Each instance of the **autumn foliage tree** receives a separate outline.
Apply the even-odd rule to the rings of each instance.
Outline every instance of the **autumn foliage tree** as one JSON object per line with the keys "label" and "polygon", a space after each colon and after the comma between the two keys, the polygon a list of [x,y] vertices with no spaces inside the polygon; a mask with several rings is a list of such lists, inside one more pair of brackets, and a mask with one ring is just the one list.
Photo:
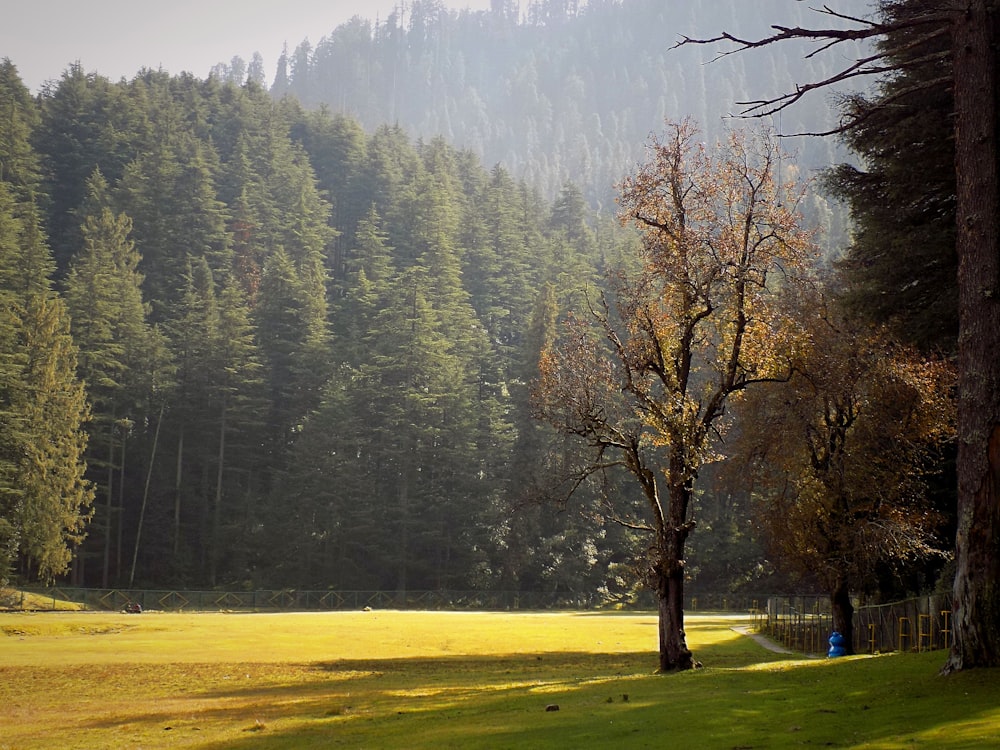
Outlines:
{"label": "autumn foliage tree", "polygon": [[714,438],[725,430],[727,401],[754,384],[788,378],[796,327],[781,305],[781,289],[798,283],[814,248],[796,213],[790,184],[780,196],[774,172],[779,153],[769,133],[734,133],[712,153],[706,149],[690,121],[668,125],[665,139],[650,142],[650,159],[623,183],[619,200],[621,222],[634,226],[643,238],[635,270],[624,269],[611,276],[611,292],[584,314],[569,316],[563,336],[543,354],[535,397],[537,413],[567,435],[576,436],[590,448],[589,459],[570,476],[571,486],[618,467],[627,470],[642,489],[644,504],[608,508],[612,519],[650,536],[646,581],[657,593],[659,612],[659,670],[685,670],[695,664],[684,635],[685,544],[696,522],[690,515],[698,470],[713,458]]}
{"label": "autumn foliage tree", "polygon": [[729,443],[735,454],[728,468],[753,486],[758,523],[771,556],[784,568],[823,587],[830,597],[834,629],[844,635],[850,650],[853,645],[853,593],[873,590],[876,572],[882,569],[901,571],[909,564],[941,553],[940,520],[927,502],[927,477],[934,470],[936,453],[953,434],[953,404],[950,397],[954,376],[950,367],[892,342],[883,331],[851,321],[819,299],[811,298],[801,317],[805,332],[790,380],[755,392],[741,403],[739,437]]}

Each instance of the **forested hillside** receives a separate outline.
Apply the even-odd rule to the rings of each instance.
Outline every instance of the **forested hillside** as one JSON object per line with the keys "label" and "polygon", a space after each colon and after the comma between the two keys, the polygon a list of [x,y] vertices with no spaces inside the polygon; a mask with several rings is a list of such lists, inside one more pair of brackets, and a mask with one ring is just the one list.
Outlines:
{"label": "forested hillside", "polygon": [[[260,60],[219,65],[206,79],[147,70],[117,84],[74,65],[33,99],[8,60],[0,70],[0,365],[5,370],[0,409],[0,568],[23,580],[65,578],[77,584],[414,590],[469,589],[633,596],[645,580],[643,527],[609,522],[608,507],[640,497],[617,466],[579,485],[571,503],[552,489],[587,449],[532,416],[531,384],[567,310],[594,310],[610,269],[637,262],[639,238],[612,217],[615,187],[647,154],[648,137],[669,119],[691,117],[713,141],[733,103],[827,77],[823,62],[792,46],[715,60],[707,47],[671,48],[682,35],[714,34],[723,27],[765,31],[762,18],[796,24],[808,10],[798,2],[538,1],[521,8],[499,0],[490,12],[450,12],[433,0],[417,0],[384,19],[357,19],[281,58],[271,90],[263,84]],[[750,487],[706,464],[691,502],[699,525],[686,571],[703,588],[730,588],[771,572],[754,536]],[[775,151],[776,195],[842,159],[832,139],[794,139],[797,158]],[[842,248],[846,216],[817,190],[776,206],[805,213],[827,255]],[[830,128],[829,103],[820,97],[770,124],[787,133]]]}
{"label": "forested hillside", "polygon": [[[803,58],[813,48],[793,45],[716,59],[717,50],[700,47],[673,48],[683,35],[711,35],[726,27],[751,36],[765,31],[770,18],[792,27],[817,17],[807,4],[777,0],[751,3],[739,0],[591,0],[585,3],[565,0],[497,1],[490,12],[449,11],[437,0],[413,0],[382,20],[357,18],[316,40],[304,40],[280,58],[271,91],[277,98],[290,93],[306,107],[353,115],[368,132],[384,123],[399,123],[415,138],[442,136],[450,143],[473,152],[489,165],[498,163],[552,200],[567,180],[580,185],[589,204],[613,209],[614,185],[641,160],[649,133],[659,131],[666,119],[694,118],[711,138],[719,136],[726,117],[741,110],[737,103],[771,92],[791,90],[795,83],[823,80],[833,71],[829,57]],[[797,157],[787,169],[810,176],[846,158],[835,139],[795,138],[786,145]],[[818,93],[782,115],[780,131],[790,134],[826,130],[836,124],[828,96]],[[845,216],[836,203],[815,194],[809,217],[823,226],[828,252],[843,246]],[[217,67],[217,73],[242,84],[249,66],[238,60]],[[863,0],[838,3],[842,12],[870,12]]]}
{"label": "forested hillside", "polygon": [[[530,504],[546,438],[528,413],[528,382],[558,312],[599,278],[600,270],[628,239],[611,221],[594,221],[578,189],[568,184],[552,203],[500,166],[486,171],[475,156],[437,139],[416,143],[399,127],[384,126],[367,135],[354,119],[301,109],[291,98],[275,102],[263,89],[148,71],[118,85],[74,67],[38,100],[31,100],[8,60],[2,78],[3,237],[7,270],[24,266],[14,248],[31,250],[31,284],[61,312],[62,338],[74,340],[54,389],[85,387],[91,418],[85,422],[87,471],[69,508],[53,508],[49,533],[28,544],[19,488],[26,476],[11,439],[5,446],[5,509],[4,550],[23,576],[60,574],[59,560],[46,568],[44,549],[75,548],[83,525],[67,519],[91,517],[71,571],[73,582],[92,585],[234,585],[406,589],[492,587],[593,591],[603,583],[612,546],[601,526],[569,513],[557,517]],[[29,371],[23,370],[23,396],[9,382],[4,411],[10,424],[32,424]],[[7,320],[5,361],[22,366],[25,321]],[[80,425],[82,391],[59,418]],[[39,488],[39,496],[61,497],[63,484]],[[16,275],[3,281],[10,294],[24,286]],[[69,481],[43,471],[39,482]],[[61,457],[38,457],[52,468]],[[82,447],[78,432],[65,438]]]}

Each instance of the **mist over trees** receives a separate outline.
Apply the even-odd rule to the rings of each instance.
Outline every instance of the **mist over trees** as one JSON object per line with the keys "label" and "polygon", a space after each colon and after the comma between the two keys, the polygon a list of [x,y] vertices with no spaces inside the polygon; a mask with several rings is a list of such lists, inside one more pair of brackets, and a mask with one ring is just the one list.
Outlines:
{"label": "mist over trees", "polygon": [[[702,125],[709,140],[721,135],[724,121],[753,90],[791,87],[796,74],[819,79],[831,71],[828,59],[803,59],[803,48],[778,48],[757,56],[736,56],[714,61],[714,51],[698,48],[672,48],[682,35],[708,34],[722,27],[766,30],[765,19],[778,18],[789,24],[804,23],[812,13],[806,4],[781,0],[698,2],[671,0],[591,0],[585,3],[545,0],[494,3],[491,11],[452,11],[434,0],[412,0],[381,19],[356,18],[318,39],[300,41],[282,55],[270,90],[275,97],[291,94],[308,109],[322,107],[354,117],[369,131],[384,123],[398,123],[416,138],[444,137],[449,143],[476,154],[485,164],[502,163],[509,173],[553,199],[567,180],[579,185],[589,205],[612,209],[616,185],[628,170],[643,160],[643,143],[669,119],[691,118]],[[846,159],[846,152],[835,139],[795,139],[790,177],[813,177],[821,170]],[[823,225],[827,253],[844,244],[845,213],[839,204],[814,193],[809,220]],[[831,108],[821,102],[786,113],[779,129],[785,133],[813,132],[831,125]],[[236,83],[245,82],[242,63],[222,68]],[[862,0],[849,0],[846,10],[860,13],[868,7]]]}

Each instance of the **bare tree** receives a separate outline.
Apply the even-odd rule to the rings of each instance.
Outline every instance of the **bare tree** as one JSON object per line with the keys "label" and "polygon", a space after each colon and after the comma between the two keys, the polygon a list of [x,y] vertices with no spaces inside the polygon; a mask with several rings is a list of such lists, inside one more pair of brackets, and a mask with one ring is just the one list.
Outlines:
{"label": "bare tree", "polygon": [[565,433],[580,438],[592,449],[591,460],[577,472],[576,481],[618,466],[630,472],[643,492],[645,513],[633,516],[627,503],[608,513],[618,522],[650,534],[647,579],[656,592],[659,605],[659,655],[661,672],[688,669],[694,664],[684,633],[683,616],[686,541],[694,526],[690,508],[699,469],[714,458],[713,439],[725,430],[727,400],[754,384],[789,377],[789,351],[796,329],[780,304],[780,289],[795,282],[815,251],[810,235],[801,229],[790,184],[779,197],[773,173],[778,151],[770,134],[735,133],[711,155],[698,140],[697,131],[687,122],[670,125],[664,142],[652,141],[650,160],[624,182],[619,200],[621,220],[638,228],[643,242],[635,273],[620,272],[613,278],[613,304],[604,298],[583,316],[570,316],[563,337],[543,355],[536,397],[537,414]]}

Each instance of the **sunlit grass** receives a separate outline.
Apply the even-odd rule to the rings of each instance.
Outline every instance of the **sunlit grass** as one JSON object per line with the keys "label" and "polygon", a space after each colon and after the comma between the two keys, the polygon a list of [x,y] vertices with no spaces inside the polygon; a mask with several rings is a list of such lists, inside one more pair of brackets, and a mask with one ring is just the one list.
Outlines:
{"label": "sunlit grass", "polygon": [[688,617],[688,639],[705,669],[674,675],[655,675],[656,619],[651,614],[532,613],[514,614],[380,612],[265,615],[215,614],[0,614],[0,732],[0,748],[115,747],[301,748],[307,747],[424,748],[654,747],[735,749],[816,746],[855,748],[974,748],[1000,746],[1000,675],[989,670],[939,678],[943,653],[810,660],[773,654],[730,629],[735,620],[719,617]]}
{"label": "sunlit grass", "polygon": [[71,611],[82,610],[84,606],[77,603],[53,598],[35,593],[0,587],[0,610],[32,610]]}

